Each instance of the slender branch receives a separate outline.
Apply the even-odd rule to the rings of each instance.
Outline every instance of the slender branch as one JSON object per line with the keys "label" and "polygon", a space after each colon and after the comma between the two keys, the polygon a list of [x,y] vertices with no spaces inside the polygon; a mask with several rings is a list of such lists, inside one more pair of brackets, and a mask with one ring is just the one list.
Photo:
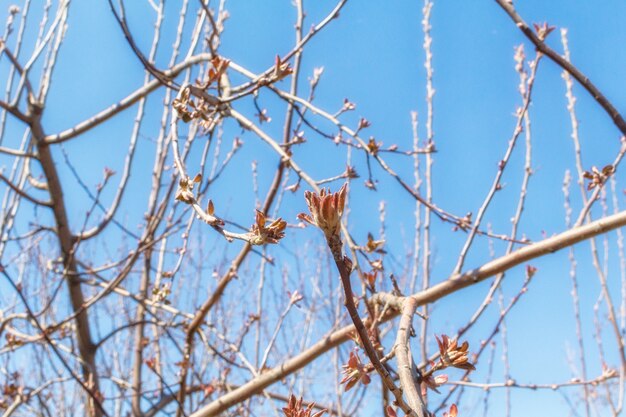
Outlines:
{"label": "slender branch", "polygon": [[52,207],[52,203],[48,201],[43,201],[31,196],[19,187],[14,184],[5,176],[0,172],[0,180],[4,182],[14,191],[18,194],[34,204],[43,206],[48,207]]}
{"label": "slender branch", "polygon": [[[348,0],[340,0],[325,18],[316,25],[312,27],[308,33],[299,41],[291,51],[281,58],[281,62],[285,62],[296,54],[318,33],[328,24],[334,19],[338,17],[341,10]],[[250,86],[254,86],[258,81],[271,74],[273,67],[271,67],[261,74],[255,77],[250,81],[242,85],[233,88],[233,92],[236,92],[248,89]]]}
{"label": "slender branch", "polygon": [[[13,66],[20,74],[27,89],[30,94],[34,94],[34,91],[28,78],[27,74],[15,56],[6,46],[5,42],[2,40],[0,40],[0,52],[4,53],[9,59],[13,65]],[[21,87],[18,91],[18,97],[21,90]],[[13,105],[12,108],[15,108],[15,105]]]}
{"label": "slender branch", "polygon": [[568,387],[573,387],[582,386],[593,387],[616,378],[620,375],[613,370],[599,376],[596,378],[590,380],[580,379],[575,379],[565,382],[546,384],[525,384],[519,383],[512,379],[505,382],[497,383],[481,383],[465,381],[450,381],[446,383],[449,385],[454,385],[481,389],[487,391],[494,389],[505,388],[512,388],[536,390],[544,389],[547,390],[556,390]]}
{"label": "slender branch", "polygon": [[548,46],[527,24],[516,11],[512,1],[508,0],[495,0],[498,4],[511,18],[527,38],[534,44],[536,48],[569,73],[589,92],[596,101],[606,112],[623,135],[626,135],[626,122],[622,116],[612,104],[590,80],[590,79],[564,58]]}
{"label": "slender branch", "polygon": [[131,48],[133,52],[141,62],[145,69],[152,74],[159,83],[173,89],[177,89],[178,85],[171,79],[174,78],[167,73],[156,68],[149,59],[145,57],[136,43],[128,27],[124,12],[123,0],[120,1],[120,11],[115,7],[112,0],[108,0],[109,5],[114,17],[121,29],[127,42]]}
{"label": "slender branch", "polygon": [[1,153],[18,157],[30,158],[37,159],[37,155],[30,153],[17,150],[0,146],[0,153]]}
{"label": "slender branch", "polygon": [[28,118],[14,106],[11,105],[1,100],[0,101],[0,108],[1,108],[5,110],[17,118],[21,121],[25,123],[28,123]]}
{"label": "slender branch", "polygon": [[[88,119],[68,129],[57,134],[47,135],[44,140],[47,144],[60,143],[66,141],[82,134],[88,131],[111,118],[122,111],[130,107],[146,96],[153,92],[163,84],[158,80],[152,80],[141,87],[120,101]],[[187,60],[175,66],[170,70],[165,72],[165,75],[172,78],[196,64],[210,60],[212,56],[203,53],[193,56]]]}
{"label": "slender branch", "polygon": [[517,118],[514,130],[511,138],[509,139],[507,148],[503,157],[498,164],[498,169],[494,179],[492,185],[479,209],[471,230],[460,254],[455,268],[453,273],[459,273],[462,269],[468,252],[472,244],[477,231],[490,204],[497,191],[501,190],[501,180],[504,174],[504,171],[512,155],[519,138],[523,130],[523,126],[528,114],[528,111],[531,101],[534,83],[536,76],[539,63],[542,57],[542,53],[537,53],[536,57],[530,65],[531,69],[531,73],[526,82],[525,93],[522,98],[523,102],[522,106],[517,112]]}
{"label": "slender branch", "polygon": [[[422,28],[424,35],[424,40],[423,47],[425,54],[425,59],[424,66],[426,70],[426,103],[427,107],[426,124],[426,139],[427,147],[435,147],[435,140],[433,128],[434,108],[434,100],[435,90],[433,87],[433,71],[432,59],[433,55],[432,50],[431,22],[432,8],[434,3],[430,0],[425,0],[422,12],[423,17],[422,22]],[[433,154],[426,154],[426,164],[424,176],[426,194],[425,198],[428,203],[424,205],[424,220],[422,226],[423,251],[422,258],[422,291],[430,286],[432,266],[431,265],[432,256],[431,247],[431,214],[433,211],[430,206],[433,202],[432,172],[433,158]],[[428,328],[429,320],[422,320],[420,328],[420,344],[422,358],[426,358],[428,354]],[[424,305],[421,312],[425,316],[429,315],[428,306]],[[477,225],[473,229],[474,232],[478,227]]]}

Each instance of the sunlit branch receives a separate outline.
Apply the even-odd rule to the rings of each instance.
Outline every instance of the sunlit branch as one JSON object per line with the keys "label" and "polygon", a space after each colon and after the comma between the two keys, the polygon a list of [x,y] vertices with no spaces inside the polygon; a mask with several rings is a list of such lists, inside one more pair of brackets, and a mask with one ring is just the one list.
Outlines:
{"label": "sunlit branch", "polygon": [[[108,120],[117,114],[133,105],[143,98],[156,90],[163,84],[158,80],[152,80],[117,103],[86,120],[77,124],[73,127],[57,134],[47,135],[44,140],[49,144],[60,143],[66,141],[82,134]],[[197,64],[211,59],[210,54],[198,54],[175,66],[169,71],[164,72],[169,77],[174,77],[178,75],[183,71]]]}
{"label": "sunlit branch", "polygon": [[48,207],[52,207],[52,203],[48,201],[42,201],[35,198],[26,193],[24,190],[14,184],[6,177],[0,172],[0,180],[6,184],[14,191],[22,197],[34,204],[43,206]]}
{"label": "sunlit branch", "polygon": [[[417,302],[418,306],[433,302],[455,292],[538,257],[549,254],[596,236],[626,225],[626,211],[624,211],[567,231],[550,238],[532,244],[489,262],[480,267],[450,278],[423,291],[413,295]],[[256,394],[268,386],[295,372],[330,350],[349,340],[349,336],[354,330],[354,326],[350,325],[342,328],[324,337],[320,341],[301,353],[287,360],[278,366],[214,401],[196,411],[191,417],[203,417],[214,416],[236,404]],[[378,293],[371,297],[371,302],[378,302],[389,305],[395,308],[383,321],[389,320],[397,316],[402,306],[403,298],[384,293]]]}
{"label": "sunlit branch", "polygon": [[589,92],[594,99],[606,112],[623,135],[626,135],[626,123],[622,116],[612,104],[590,80],[589,78],[563,57],[548,46],[527,24],[516,11],[512,1],[502,0],[495,0],[498,4],[511,18],[526,37],[534,44],[536,48],[569,73]]}

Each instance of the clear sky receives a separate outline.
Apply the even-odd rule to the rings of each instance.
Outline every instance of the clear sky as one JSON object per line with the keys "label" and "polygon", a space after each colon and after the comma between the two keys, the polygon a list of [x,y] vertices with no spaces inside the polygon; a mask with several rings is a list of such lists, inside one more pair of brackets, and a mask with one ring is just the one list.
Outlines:
{"label": "clear sky", "polygon": [[[477,212],[493,180],[515,126],[514,113],[521,103],[513,57],[515,47],[523,43],[528,61],[534,58],[534,49],[495,2],[437,0],[434,5],[432,19],[434,82],[434,137],[437,150],[433,172],[434,200],[439,207],[458,215]],[[426,138],[426,100],[421,1],[349,1],[338,18],[306,46],[303,59],[301,96],[308,95],[308,80],[315,68],[325,67],[314,104],[334,114],[346,98],[357,104],[356,110],[341,117],[343,122],[353,128],[362,116],[373,124],[363,135],[406,150],[412,148],[411,111],[418,111],[420,139]],[[73,1],[65,41],[60,53],[43,119],[48,133],[57,133],[89,117],[140,87],[144,77],[142,66],[130,50],[105,1]],[[512,377],[519,383],[557,384],[578,376],[571,358],[577,354],[567,250],[532,262],[539,270],[527,293],[506,319]],[[619,1],[528,0],[515,2],[526,22],[547,22],[558,29],[549,37],[549,45],[561,53],[560,28],[567,28],[572,61],[600,88],[619,110],[626,111],[626,3]],[[576,172],[562,71],[546,58],[540,64],[531,106],[533,174],[520,229],[533,242],[565,230],[562,184],[566,169]],[[290,1],[227,0],[229,14],[219,53],[257,74],[272,65],[275,56],[287,53],[293,47],[295,10]],[[350,160],[362,177],[352,182],[349,224],[355,238],[364,243],[368,232],[379,233],[378,202],[385,201],[387,248],[392,257],[385,272],[400,275],[408,271],[406,253],[413,243],[415,201],[376,164],[372,164],[378,192],[366,189],[367,167],[363,152],[353,151]],[[254,197],[250,165],[257,160],[261,195],[270,183],[277,161],[275,154],[250,133],[231,122],[224,125],[224,138],[242,137],[245,146],[212,191],[213,199],[228,218],[245,225],[251,224]],[[91,186],[101,181],[104,166],[120,172],[136,111],[132,110],[64,145],[83,181]],[[575,85],[584,169],[611,163],[619,150],[619,132],[582,87]],[[152,95],[143,125],[129,196],[123,206],[124,222],[134,227],[142,221],[144,206],[137,210],[132,201],[144,201],[149,189],[153,141],[158,129],[163,92]],[[588,242],[576,246],[584,339],[588,352],[588,376],[595,377],[601,373],[594,333],[593,307],[601,291],[590,259]],[[480,304],[489,287],[490,280],[439,301],[432,312],[430,335],[455,332]],[[504,189],[497,194],[482,223],[500,234],[509,232],[523,174],[524,147],[517,147],[503,179]],[[332,177],[345,169],[346,153],[304,127],[308,145],[294,148],[294,158],[317,179]],[[451,225],[433,219],[433,282],[439,282],[449,277],[467,235],[451,231]],[[566,416],[574,414],[559,392],[513,390],[513,416],[541,415]],[[145,54],[151,44],[154,15],[148,6],[136,0],[126,0],[130,28]],[[78,227],[90,203],[65,164],[61,166],[73,227]],[[156,63],[161,69],[167,65],[179,10],[179,1],[167,2],[162,41]],[[276,121],[262,127],[277,139],[282,133],[282,103],[269,93],[260,93],[260,103]],[[614,234],[610,234],[606,268],[614,295],[620,294],[620,273]],[[490,332],[499,314],[495,304],[467,337],[474,350]],[[306,1],[305,29],[318,22],[335,4],[329,0]],[[285,196],[279,215],[292,222],[305,207],[301,192]],[[479,238],[469,255],[465,268],[477,267],[491,258],[489,239]],[[482,416],[484,391],[475,388],[467,394],[460,416]],[[279,257],[292,246],[318,237],[312,229],[294,229],[274,254]],[[525,275],[522,265],[507,274],[503,295],[505,304],[519,291]],[[385,155],[392,168],[412,182],[412,157]],[[489,415],[504,416],[504,389],[490,395]],[[238,251],[241,244],[219,244],[210,268]],[[491,382],[503,382],[501,338],[496,336],[497,347]],[[608,366],[619,365],[612,337],[604,325]],[[484,383],[488,375],[487,354],[483,355],[471,380]],[[577,388],[566,391],[580,416],[584,415]],[[362,416],[380,416],[375,395]],[[253,118],[255,110],[250,100],[244,100],[236,107]],[[578,189],[573,187],[572,201],[575,217],[582,206]],[[623,176],[619,169],[616,175],[619,204],[623,205]],[[331,124],[312,116],[315,125],[332,132]],[[492,241],[496,257],[503,254],[506,244]],[[199,227],[194,230],[213,242],[212,231]],[[8,65],[3,58],[0,73],[4,81]],[[6,7],[0,4],[0,21],[6,20]],[[594,219],[602,215],[600,203],[593,212]],[[64,160],[59,148],[54,150],[58,161]],[[18,123],[10,125],[17,138]],[[111,199],[113,188],[103,194]],[[461,375],[451,371],[451,380]],[[38,4],[33,13],[42,13]]]}

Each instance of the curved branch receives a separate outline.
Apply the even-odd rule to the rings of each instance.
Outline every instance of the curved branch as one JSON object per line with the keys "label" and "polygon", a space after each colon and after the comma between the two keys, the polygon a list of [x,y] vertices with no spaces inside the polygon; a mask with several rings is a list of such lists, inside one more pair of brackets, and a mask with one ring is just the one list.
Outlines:
{"label": "curved branch", "polygon": [[512,1],[508,0],[495,0],[498,4],[511,18],[527,38],[534,44],[537,49],[570,74],[591,94],[594,99],[606,112],[623,135],[626,135],[626,122],[622,116],[612,104],[590,80],[590,79],[558,53],[545,44],[544,40],[539,37],[527,24],[516,11]]}
{"label": "curved branch", "polygon": [[[120,112],[130,107],[149,94],[155,91],[162,83],[158,80],[152,80],[117,103],[86,120],[77,124],[73,127],[54,135],[47,135],[44,139],[47,144],[61,143],[73,138],[95,127],[111,118]],[[175,66],[169,71],[164,72],[169,77],[175,77],[186,69],[196,64],[211,60],[211,55],[205,53],[196,55],[181,63]]]}
{"label": "curved branch", "polygon": [[21,121],[25,123],[28,123],[28,118],[14,106],[7,103],[1,100],[0,101],[0,107]]}
{"label": "curved branch", "polygon": [[[14,156],[18,157],[29,158],[37,159],[37,155],[30,153],[17,150],[10,148],[0,146],[0,153]],[[3,102],[0,101],[0,107],[4,107],[2,105]]]}
{"label": "curved branch", "polygon": [[0,180],[4,182],[14,191],[22,197],[26,199],[34,204],[48,207],[52,207],[52,203],[48,201],[42,201],[35,198],[26,193],[26,192],[14,184],[6,177],[0,172]]}

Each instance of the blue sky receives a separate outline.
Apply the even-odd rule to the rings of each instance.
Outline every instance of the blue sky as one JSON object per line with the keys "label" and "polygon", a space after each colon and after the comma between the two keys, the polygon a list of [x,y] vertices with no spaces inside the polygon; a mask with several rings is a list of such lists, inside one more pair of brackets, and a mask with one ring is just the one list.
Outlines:
{"label": "blue sky", "polygon": [[[521,102],[513,58],[514,46],[524,44],[528,61],[534,57],[534,50],[495,2],[465,2],[435,1],[432,19],[435,100],[434,130],[437,149],[433,174],[434,199],[439,207],[458,215],[477,211],[488,191],[515,125],[514,112]],[[342,121],[353,128],[362,116],[373,123],[364,135],[408,150],[412,145],[410,111],[418,111],[420,138],[425,139],[425,80],[421,2],[349,2],[337,20],[308,44],[302,61],[301,96],[308,95],[308,79],[316,67],[325,67],[314,104],[332,113],[340,108],[345,97],[358,105],[356,111],[342,116]],[[144,76],[140,62],[132,54],[104,1],[72,3],[67,31],[43,119],[48,133],[56,133],[84,120],[139,87]],[[567,255],[566,251],[531,262],[539,270],[527,294],[507,318],[512,375],[519,382],[551,383],[568,381],[572,376],[565,352],[576,347]],[[572,60],[620,110],[626,109],[626,48],[626,4],[619,1],[585,2],[532,0],[516,4],[526,22],[546,22],[557,27],[547,43],[561,52],[559,29],[567,27]],[[565,230],[562,185],[565,169],[575,170],[570,124],[560,68],[545,58],[540,65],[531,107],[534,172],[520,229],[533,241]],[[229,1],[226,8],[230,12],[220,49],[222,55],[257,73],[271,66],[276,54],[283,55],[292,48],[295,10],[288,1]],[[397,261],[389,263],[387,273],[402,274],[405,250],[413,243],[414,201],[375,164],[373,170],[380,191],[374,192],[362,185],[366,175],[365,156],[353,151],[352,160],[362,177],[351,184],[350,229],[363,242],[368,232],[377,233],[379,200],[385,201],[387,212],[387,248]],[[265,145],[231,121],[224,125],[224,138],[241,137],[246,144],[211,192],[216,205],[229,218],[245,225],[251,224],[254,199],[250,177],[252,160],[258,162],[261,193],[268,187],[278,158]],[[135,113],[135,108],[64,145],[85,184],[94,185],[100,181],[105,166],[120,172]],[[609,164],[619,150],[619,132],[586,91],[575,85],[584,168]],[[153,94],[141,133],[131,188],[122,210],[125,223],[133,227],[141,223],[152,167],[153,140],[158,130],[163,91]],[[598,281],[590,261],[588,243],[576,245],[585,341],[589,350],[588,373],[592,378],[600,373],[593,336],[593,306],[599,295]],[[463,325],[489,289],[487,281],[444,299],[433,308],[431,333],[451,333]],[[504,176],[504,190],[498,193],[483,222],[499,233],[508,233],[523,173],[524,146],[518,147]],[[294,158],[317,179],[342,173],[346,154],[305,128],[308,145],[294,150]],[[433,282],[448,278],[466,236],[435,219],[433,223]],[[572,415],[559,393],[539,392],[513,391],[513,415]],[[126,1],[130,27],[144,53],[150,49],[154,16],[149,7],[139,2]],[[73,226],[78,227],[89,201],[65,166],[61,165]],[[157,66],[167,66],[178,13],[178,2],[168,2]],[[260,102],[275,120],[262,128],[278,139],[282,131],[282,103],[269,93],[261,93]],[[467,335],[473,348],[491,330],[499,312],[491,308],[478,326]],[[306,2],[305,28],[319,21],[334,4],[329,1]],[[286,195],[279,214],[295,223],[295,214],[305,210],[302,194]],[[465,263],[468,269],[490,260],[488,239],[479,238]],[[614,234],[609,235],[609,285],[619,294],[619,273]],[[523,266],[508,272],[504,287],[505,304],[519,290],[525,274]],[[385,155],[395,171],[412,180],[412,158]],[[288,248],[318,237],[312,229],[296,230],[282,243]],[[219,252],[206,268],[216,267],[241,247],[216,242]],[[492,392],[489,415],[503,415],[504,391]],[[483,382],[487,368],[485,355],[472,379]],[[250,100],[245,100],[235,106],[252,118],[255,112]],[[617,367],[617,357],[610,347],[613,338],[607,331],[608,363]],[[472,400],[460,415],[481,415],[482,404],[472,411]],[[581,208],[579,190],[572,188],[574,214]],[[492,381],[502,381],[502,368],[496,359]],[[211,231],[199,226],[194,231],[213,243]],[[316,125],[333,132],[332,126],[320,118],[311,118]],[[505,244],[494,242],[495,255],[503,255]],[[624,203],[620,185],[623,175],[617,172],[620,205]],[[366,415],[379,415],[374,401]],[[467,394],[480,400],[483,393],[477,389]],[[6,77],[6,60],[1,61],[0,76]],[[6,9],[0,10],[0,21],[6,18]],[[17,135],[19,122],[11,125]],[[111,199],[113,188],[103,194]],[[284,248],[271,249],[278,256]],[[597,206],[593,218],[602,214]]]}

